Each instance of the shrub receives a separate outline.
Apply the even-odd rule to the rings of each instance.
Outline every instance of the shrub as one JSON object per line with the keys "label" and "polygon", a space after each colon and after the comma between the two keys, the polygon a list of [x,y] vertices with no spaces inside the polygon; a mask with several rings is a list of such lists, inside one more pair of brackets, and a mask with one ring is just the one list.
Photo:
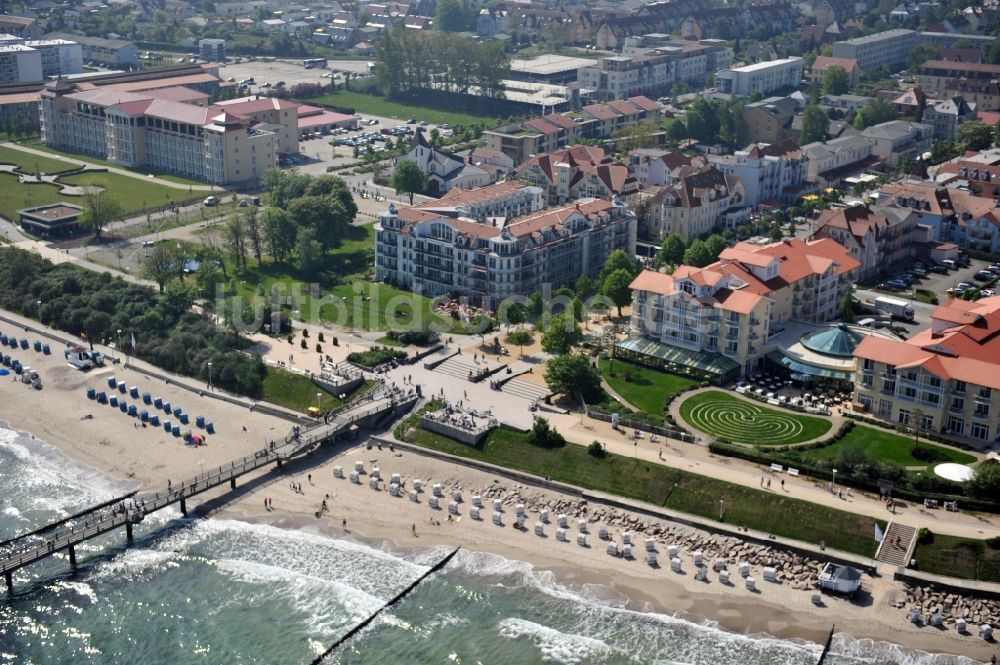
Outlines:
{"label": "shrub", "polygon": [[321,344],[317,343],[315,347],[315,348],[318,353],[322,353],[322,348]]}
{"label": "shrub", "polygon": [[929,529],[925,528],[920,528],[917,533],[917,542],[921,544],[928,544],[933,543],[934,539],[934,534]]}
{"label": "shrub", "polygon": [[338,347],[339,345],[339,341],[337,337],[333,337],[331,341],[331,342],[334,347]]}
{"label": "shrub", "polygon": [[307,343],[305,339],[302,339],[300,345],[302,349],[307,349],[308,347]]}
{"label": "shrub", "polygon": [[286,340],[289,344],[292,344],[293,342],[293,336],[294,335],[291,334],[287,335]]}
{"label": "shrub", "polygon": [[564,437],[551,427],[548,420],[536,416],[532,428],[528,441],[533,445],[544,448],[556,448],[564,446],[566,444]]}
{"label": "shrub", "polygon": [[607,454],[602,444],[595,440],[588,447],[588,454],[596,458],[601,459],[605,458]]}
{"label": "shrub", "polygon": [[325,342],[324,332],[319,332],[318,335],[318,341],[321,342]]}
{"label": "shrub", "polygon": [[302,335],[304,338],[308,338],[309,336],[309,332],[307,329],[303,329],[302,331]]}

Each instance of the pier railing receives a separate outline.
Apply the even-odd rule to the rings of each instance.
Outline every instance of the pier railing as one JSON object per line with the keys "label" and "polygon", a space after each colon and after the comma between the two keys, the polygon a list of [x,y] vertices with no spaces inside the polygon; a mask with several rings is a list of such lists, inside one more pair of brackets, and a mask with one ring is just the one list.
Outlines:
{"label": "pier railing", "polygon": [[390,393],[374,393],[363,403],[356,400],[347,405],[332,419],[304,431],[295,429],[281,441],[272,441],[262,450],[200,473],[177,484],[168,484],[167,488],[111,505],[105,503],[79,513],[71,520],[63,520],[0,543],[0,571],[5,577],[8,589],[12,590],[12,572],[64,550],[68,550],[71,564],[75,567],[75,545],[123,526],[127,528],[128,538],[131,542],[133,526],[143,520],[144,516],[177,502],[186,515],[186,499],[228,482],[235,490],[235,480],[239,477],[273,463],[277,465],[335,437],[357,422],[403,408],[410,407],[419,399],[415,396]]}

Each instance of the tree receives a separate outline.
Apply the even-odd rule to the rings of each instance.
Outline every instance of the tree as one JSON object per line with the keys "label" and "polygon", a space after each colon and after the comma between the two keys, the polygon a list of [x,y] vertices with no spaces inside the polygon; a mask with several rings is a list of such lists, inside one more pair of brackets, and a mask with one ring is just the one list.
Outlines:
{"label": "tree", "polygon": [[686,115],[686,125],[689,136],[701,142],[715,142],[718,138],[720,126],[716,105],[700,96],[691,106]]}
{"label": "tree", "polygon": [[529,436],[529,442],[533,445],[545,448],[555,448],[564,446],[566,442],[563,436],[550,426],[547,419],[535,416],[531,432]]}
{"label": "tree", "polygon": [[929,161],[932,164],[939,164],[955,157],[958,153],[952,140],[947,142],[939,140],[935,140],[931,146]]}
{"label": "tree", "polygon": [[967,122],[960,125],[957,130],[955,140],[960,152],[971,151],[980,151],[988,148],[992,145],[993,133],[991,127],[981,122]]}
{"label": "tree", "polygon": [[544,310],[544,303],[542,295],[539,291],[534,291],[529,295],[524,308],[527,315],[535,319],[539,318],[542,314]]}
{"label": "tree", "polygon": [[817,105],[809,105],[804,110],[800,143],[804,145],[815,142],[824,141],[828,138],[829,119],[825,112]]}
{"label": "tree", "polygon": [[587,356],[575,354],[562,354],[548,361],[545,377],[546,383],[553,392],[577,397],[587,401],[599,399],[601,394],[601,377]]}
{"label": "tree", "polygon": [[519,346],[519,356],[523,356],[523,346],[532,343],[534,339],[534,333],[529,330],[522,329],[511,331],[508,335],[508,341],[512,344]]}
{"label": "tree", "polygon": [[684,264],[696,267],[704,267],[712,263],[715,259],[706,243],[700,239],[695,239],[684,253],[683,262]]}
{"label": "tree", "polygon": [[295,246],[297,228],[293,219],[286,210],[276,207],[270,206],[263,209],[260,216],[264,236],[268,248],[268,252],[274,261],[279,262],[285,260]]}
{"label": "tree", "polygon": [[175,274],[174,263],[177,257],[168,245],[158,244],[146,254],[141,263],[140,270],[143,277],[155,282],[162,293],[166,284]]}
{"label": "tree", "polygon": [[850,78],[848,72],[842,67],[837,65],[833,65],[827,68],[823,86],[823,93],[829,95],[841,95],[847,93],[850,88]]}
{"label": "tree", "polygon": [[438,0],[436,11],[436,25],[440,30],[448,32],[460,32],[466,30],[470,27],[470,13],[469,8],[465,0]]}
{"label": "tree", "polygon": [[202,260],[194,276],[198,296],[210,300],[215,297],[216,291],[216,285],[224,283],[224,275],[214,260]]}
{"label": "tree", "polygon": [[672,119],[667,122],[666,129],[666,135],[668,140],[675,144],[688,138],[688,132],[685,123],[679,119]]}
{"label": "tree", "polygon": [[231,257],[233,258],[237,271],[242,271],[246,270],[247,236],[245,222],[241,215],[232,215],[227,221],[222,229],[223,243]]}
{"label": "tree", "polygon": [[402,160],[396,166],[393,173],[392,184],[397,194],[404,193],[409,194],[410,206],[413,202],[414,194],[424,191],[427,184],[427,177],[415,161],[409,160]]}
{"label": "tree", "polygon": [[631,259],[624,250],[619,249],[613,251],[606,260],[601,272],[600,277],[602,284],[608,275],[618,270],[624,270],[633,278],[641,272],[641,267],[638,262]]}
{"label": "tree", "polygon": [[850,291],[845,291],[841,305],[841,318],[846,323],[854,323],[854,302],[853,297]]}
{"label": "tree", "polygon": [[316,234],[313,228],[307,227],[299,231],[296,243],[296,251],[298,255],[300,268],[306,273],[312,273],[322,266],[323,252],[322,244],[316,238]]}
{"label": "tree", "polygon": [[909,70],[915,70],[922,65],[925,61],[936,59],[938,48],[931,44],[921,44],[911,49],[907,55],[906,60],[906,68]]}
{"label": "tree", "polygon": [[634,277],[627,270],[619,269],[613,272],[606,277],[602,285],[602,293],[610,299],[614,303],[618,310],[618,316],[622,317],[622,307],[631,303],[632,295],[630,285]]}
{"label": "tree", "polygon": [[994,501],[992,502],[1000,501],[1000,465],[993,463],[981,463],[976,468],[973,477],[968,484],[967,491],[970,496],[981,500]]}
{"label": "tree", "polygon": [[270,193],[270,204],[284,209],[290,201],[304,195],[310,182],[310,176],[292,171],[272,169],[265,173],[261,180],[264,189]]}
{"label": "tree", "polygon": [[83,227],[93,233],[98,241],[105,226],[122,215],[123,210],[117,199],[111,195],[109,191],[99,187],[86,187],[84,191],[83,210],[79,220]]}
{"label": "tree", "polygon": [[586,275],[581,275],[576,281],[574,285],[574,290],[576,297],[584,299],[589,297],[595,293],[595,287],[590,277]]}
{"label": "tree", "polygon": [[248,243],[253,252],[258,264],[262,263],[263,234],[257,207],[253,206],[244,209],[242,214],[243,222],[246,232]]}
{"label": "tree", "polygon": [[292,218],[296,220],[300,227],[308,227],[314,231],[314,239],[319,241],[323,251],[327,250],[340,244],[352,219],[350,213],[344,207],[339,199],[330,195],[304,195],[289,202],[287,208],[288,212]]}
{"label": "tree", "polygon": [[612,137],[617,151],[627,152],[633,149],[653,146],[658,143],[656,135],[662,131],[661,127],[653,120],[643,122],[624,125],[613,132]]}
{"label": "tree", "polygon": [[666,237],[657,253],[656,260],[659,264],[675,265],[680,264],[683,260],[687,246],[683,239],[678,234],[672,234]]}
{"label": "tree", "polygon": [[891,103],[883,99],[877,98],[868,102],[859,110],[855,116],[854,123],[855,128],[860,131],[869,127],[893,120],[896,116],[895,110]]}
{"label": "tree", "polygon": [[551,319],[541,339],[542,349],[547,353],[559,355],[567,353],[582,340],[582,335],[579,326],[572,316],[563,313]]}
{"label": "tree", "polygon": [[982,48],[982,61],[990,64],[1000,64],[1000,40],[994,40],[986,43]]}
{"label": "tree", "polygon": [[713,258],[713,261],[717,259],[722,252],[728,247],[728,243],[722,235],[718,234],[711,234],[705,241],[706,246]]}

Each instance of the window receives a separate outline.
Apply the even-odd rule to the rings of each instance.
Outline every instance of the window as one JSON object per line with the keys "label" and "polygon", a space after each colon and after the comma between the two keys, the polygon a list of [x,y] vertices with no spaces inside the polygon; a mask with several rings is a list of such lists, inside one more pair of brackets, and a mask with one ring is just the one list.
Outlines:
{"label": "window", "polygon": [[867,371],[873,371],[875,367],[875,362],[870,359],[864,359],[863,364],[863,369]]}
{"label": "window", "polygon": [[947,429],[950,433],[954,434],[963,435],[964,433],[964,421],[961,419],[953,416],[949,418]]}
{"label": "window", "polygon": [[929,384],[931,387],[940,388],[942,384],[940,377],[934,376],[929,376]]}
{"label": "window", "polygon": [[991,399],[991,388],[987,387],[980,387],[978,390],[977,396],[984,399]]}
{"label": "window", "polygon": [[912,401],[916,399],[917,392],[915,388],[909,387],[904,387],[901,393],[900,397]]}
{"label": "window", "polygon": [[971,428],[971,436],[976,439],[983,440],[987,440],[989,435],[989,427],[987,424],[978,422],[973,422]]}
{"label": "window", "polygon": [[964,398],[960,397],[953,397],[950,409],[961,411],[964,410]]}
{"label": "window", "polygon": [[909,424],[910,416],[910,411],[906,409],[899,409],[897,422],[904,425]]}
{"label": "window", "polygon": [[892,400],[880,399],[879,402],[878,416],[885,418],[889,418],[891,414],[892,404]]}

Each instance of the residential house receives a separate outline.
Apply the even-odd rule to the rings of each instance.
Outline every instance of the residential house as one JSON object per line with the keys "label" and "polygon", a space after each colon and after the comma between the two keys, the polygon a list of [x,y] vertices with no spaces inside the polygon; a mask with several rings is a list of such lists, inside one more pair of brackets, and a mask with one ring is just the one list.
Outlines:
{"label": "residential house", "polygon": [[819,188],[836,187],[847,177],[856,175],[874,167],[881,162],[880,158],[873,154],[873,143],[863,136],[857,135],[834,139],[824,142],[816,142],[803,146],[802,149],[807,161],[807,181]]}
{"label": "residential house", "polygon": [[902,183],[884,185],[880,191],[876,204],[880,207],[893,207],[915,211],[919,215],[918,224],[930,227],[934,241],[953,243],[963,248],[989,253],[997,253],[1000,249],[1000,208],[997,208],[992,197],[977,196],[974,191],[943,187],[934,182],[909,180]]}
{"label": "residential house", "polygon": [[687,242],[721,228],[733,228],[749,220],[749,209],[745,202],[745,189],[738,176],[725,174],[713,165],[698,167],[684,166],[677,169],[677,175],[657,190],[648,201],[645,219],[641,220],[643,236],[658,242],[670,235],[678,235]]}
{"label": "residential house", "polygon": [[11,34],[25,40],[38,40],[41,36],[41,32],[38,24],[35,18],[10,15],[6,14],[0,14],[0,34]]}
{"label": "residential house", "polygon": [[911,211],[899,208],[873,209],[864,205],[855,205],[844,208],[829,209],[821,212],[812,234],[813,239],[830,238],[844,246],[859,264],[857,279],[862,280],[870,279],[902,261],[912,258],[915,254],[915,245],[918,215]]}
{"label": "residential house", "polygon": [[746,136],[751,143],[765,143],[772,144],[795,138],[796,132],[792,129],[792,124],[799,107],[797,102],[789,97],[771,97],[754,103],[748,104],[744,107],[743,115],[746,125]]}
{"label": "residential house", "polygon": [[789,57],[784,59],[719,70],[716,80],[720,92],[745,97],[757,92],[765,94],[784,88],[798,88],[802,83],[802,57]]}
{"label": "residential house", "polygon": [[960,125],[977,119],[976,105],[967,103],[963,97],[957,96],[952,98],[941,101],[926,109],[922,118],[922,122],[933,127],[933,139],[946,141],[954,139]]}
{"label": "residential house", "polygon": [[1000,111],[1000,80],[995,79],[988,81],[971,80],[962,78],[952,80],[945,85],[943,92],[945,97],[960,97],[970,105],[974,105],[977,112],[992,111]]}
{"label": "residential house", "polygon": [[905,65],[907,57],[917,44],[917,35],[913,30],[903,29],[894,29],[835,43],[833,47],[833,57],[855,60],[862,71],[876,70],[884,67],[892,71],[896,71]]}
{"label": "residential house", "polygon": [[431,145],[426,140],[422,131],[419,127],[415,132],[410,150],[397,161],[415,161],[427,178],[427,192],[432,196],[439,196],[454,188],[469,189],[489,185],[493,180],[489,172],[466,161],[461,157]]}
{"label": "residential house", "polygon": [[943,95],[948,85],[954,81],[964,79],[978,83],[989,83],[995,80],[1000,80],[1000,65],[981,63],[970,63],[934,60],[923,63],[916,71],[916,84],[932,96]]}
{"label": "residential house", "polygon": [[725,174],[737,176],[741,182],[745,192],[744,205],[754,208],[767,202],[779,206],[796,202],[807,188],[808,160],[803,150],[792,139],[780,142],[771,144],[760,143],[752,144],[730,155],[710,157],[712,164]]}
{"label": "residential house", "polygon": [[897,167],[905,161],[914,159],[930,148],[933,138],[934,129],[931,125],[898,120],[894,120],[867,128],[862,132],[862,136],[872,142],[872,154],[882,158],[886,165],[893,168]]}
{"label": "residential house", "polygon": [[857,86],[860,80],[861,70],[856,59],[850,58],[839,58],[827,56],[817,56],[811,68],[811,80],[814,85],[823,86],[825,82],[826,74],[830,67],[839,67],[847,73],[848,77],[848,84],[851,89]]}
{"label": "residential house", "polygon": [[708,160],[704,155],[698,154],[690,155],[677,151],[669,151],[653,148],[638,148],[630,151],[628,157],[628,167],[634,175],[642,188],[651,188],[665,185],[677,179],[680,167],[692,167],[699,168],[708,165]]}
{"label": "residential house", "polygon": [[533,156],[517,167],[517,177],[545,190],[548,205],[562,205],[570,201],[582,198],[602,198],[611,199],[617,196],[627,203],[632,203],[639,190],[639,183],[626,165],[615,161],[612,156],[599,147],[576,145],[550,153]]}

